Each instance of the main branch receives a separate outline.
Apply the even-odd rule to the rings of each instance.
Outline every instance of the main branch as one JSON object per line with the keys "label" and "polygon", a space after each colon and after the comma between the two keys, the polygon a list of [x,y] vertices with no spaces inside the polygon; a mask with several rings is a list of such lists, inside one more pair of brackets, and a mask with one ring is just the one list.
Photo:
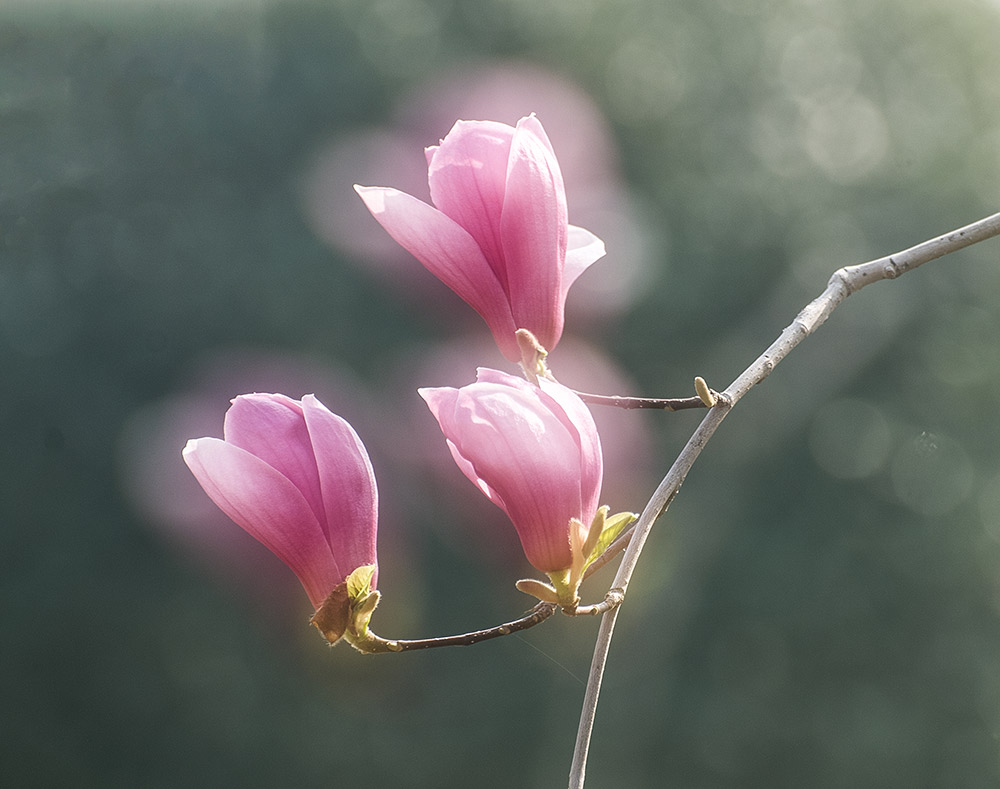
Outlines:
{"label": "main branch", "polygon": [[[667,509],[707,442],[735,404],[753,387],[763,381],[789,353],[826,321],[829,316],[849,295],[874,282],[895,278],[927,262],[1000,234],[1000,212],[981,220],[898,253],[861,264],[841,268],[832,275],[824,292],[807,305],[764,352],[720,394],[718,403],[711,409],[689,440],[655,491],[631,531],[623,535],[607,551],[626,551],[612,585],[624,596],[647,537],[657,518]],[[615,607],[603,615],[588,680],[569,780],[569,789],[582,789],[601,684],[619,607]]]}

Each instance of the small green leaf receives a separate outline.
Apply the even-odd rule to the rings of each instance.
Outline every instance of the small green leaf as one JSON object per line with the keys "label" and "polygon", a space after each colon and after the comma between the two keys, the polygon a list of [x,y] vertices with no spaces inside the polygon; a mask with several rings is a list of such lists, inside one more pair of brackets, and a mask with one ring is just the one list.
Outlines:
{"label": "small green leaf", "polygon": [[556,603],[564,609],[574,609],[579,603],[578,590],[582,576],[573,572],[572,568],[558,571],[547,572],[557,596]]}
{"label": "small green leaf", "polygon": [[363,635],[367,632],[372,615],[380,600],[380,594],[377,590],[371,592],[357,600],[353,606],[351,612],[352,622],[351,626],[355,633]]}
{"label": "small green leaf", "polygon": [[622,512],[606,518],[604,527],[596,544],[586,562],[586,567],[600,557],[616,538],[633,522],[639,517],[636,513]]}
{"label": "small green leaf", "polygon": [[371,593],[371,582],[375,572],[375,565],[367,565],[356,568],[347,578],[346,583],[347,593],[350,600],[354,601]]}
{"label": "small green leaf", "polygon": [[557,591],[554,587],[541,581],[534,579],[522,579],[516,582],[516,588],[523,593],[533,596],[544,602],[556,604],[559,602]]}
{"label": "small green leaf", "polygon": [[583,558],[589,560],[606,526],[606,520],[610,509],[607,505],[603,505],[597,511],[589,528],[585,543],[582,550]]}

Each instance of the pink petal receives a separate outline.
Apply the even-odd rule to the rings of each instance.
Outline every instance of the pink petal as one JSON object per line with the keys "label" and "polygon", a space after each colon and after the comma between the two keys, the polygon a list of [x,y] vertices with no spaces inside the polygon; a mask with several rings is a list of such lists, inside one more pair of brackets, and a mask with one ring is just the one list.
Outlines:
{"label": "pink petal", "polygon": [[468,428],[455,441],[464,456],[474,458],[473,463],[479,476],[487,480],[506,505],[506,510],[517,530],[529,561],[543,571],[567,567],[569,552],[567,533],[569,520],[581,512],[578,451],[573,439],[552,416],[536,410],[518,394],[509,389],[503,392],[478,393],[474,405],[467,406],[474,412],[475,428]]}
{"label": "pink petal", "polygon": [[554,413],[562,412],[564,426],[575,435],[580,454],[580,485],[582,501],[582,511],[578,517],[588,526],[596,513],[603,481],[603,454],[599,434],[590,410],[578,395],[568,388],[558,383],[544,379],[539,379],[539,385],[545,396],[551,398],[557,405],[549,406]]}
{"label": "pink petal", "polygon": [[533,115],[519,121],[511,144],[501,230],[513,319],[517,327],[530,329],[545,347],[551,350],[559,340],[563,327],[563,301],[562,274],[567,246],[567,211],[564,184],[558,164],[543,128]]}
{"label": "pink petal", "polygon": [[458,121],[429,159],[428,178],[432,202],[441,211],[456,222],[475,239],[505,292],[508,292],[501,231],[501,216],[504,206],[509,155],[514,129],[506,124],[487,121]]}
{"label": "pink petal", "polygon": [[591,519],[596,512],[602,483],[603,469],[603,455],[598,432],[592,414],[584,402],[570,389],[556,382],[539,378],[539,388],[522,378],[489,368],[477,368],[477,382],[490,383],[515,388],[534,398],[539,398],[541,404],[560,420],[567,431],[576,438],[580,453],[580,484],[584,505],[582,513],[577,516],[584,520]]}
{"label": "pink petal", "polygon": [[574,515],[588,526],[596,513],[603,483],[603,454],[599,434],[590,410],[575,392],[561,384],[541,378],[537,387],[522,378],[489,368],[477,368],[477,382],[493,384],[515,388],[533,397],[538,397],[540,404],[561,421],[568,434],[573,436],[579,452],[579,466],[576,471],[580,493],[581,510]]}
{"label": "pink petal", "polygon": [[224,437],[227,442],[241,448],[260,459],[288,479],[306,499],[319,523],[326,523],[319,478],[313,451],[299,402],[280,394],[248,394],[235,398],[225,417]]}
{"label": "pink petal", "polygon": [[463,456],[456,445],[450,440],[446,438],[446,443],[453,458],[461,471],[491,501],[506,513],[507,509],[506,504],[496,491],[491,487],[487,481],[478,476],[475,468],[471,462]]}
{"label": "pink petal", "polygon": [[189,441],[183,452],[185,462],[211,499],[235,522],[279,557],[298,577],[314,606],[318,606],[343,577],[310,505],[292,482],[266,463],[243,449],[216,438],[203,438]]}
{"label": "pink petal", "polygon": [[418,389],[418,393],[425,401],[429,409],[436,419],[440,422],[440,414],[453,409],[458,397],[458,390],[451,387],[427,387]]}
{"label": "pink petal", "polygon": [[356,190],[375,218],[394,239],[479,313],[488,324],[500,349],[509,360],[518,361],[520,355],[514,335],[516,329],[503,288],[473,237],[448,216],[414,197],[390,188],[355,186]]}
{"label": "pink petal", "polygon": [[[500,383],[480,382],[457,390],[447,389],[420,390],[453,447],[453,454],[464,473],[475,482],[485,481],[485,492],[506,511],[516,528],[529,561],[542,571],[565,568],[569,562],[568,524],[571,517],[580,517],[582,505],[579,486],[580,454],[575,435],[569,432],[558,417],[544,408],[530,384],[509,386]],[[484,377],[503,380],[507,375],[490,370]]]}
{"label": "pink petal", "polygon": [[580,275],[593,263],[606,254],[604,242],[591,232],[575,225],[568,225],[568,243],[562,282],[562,298],[564,302],[570,287]]}
{"label": "pink petal", "polygon": [[[436,388],[418,388],[418,393],[425,401],[432,414],[442,427],[442,433],[445,420],[450,422],[451,418],[450,414],[454,411],[459,395],[459,390],[449,387],[440,387]],[[454,460],[463,474],[494,503],[506,512],[506,506],[500,496],[490,487],[489,483],[481,478],[473,465],[461,452],[446,433],[446,442]]]}
{"label": "pink petal", "polygon": [[346,574],[361,566],[376,565],[377,493],[374,473],[365,447],[349,423],[331,412],[311,394],[302,398],[302,409],[319,478],[324,511],[324,532],[333,555]]}
{"label": "pink petal", "polygon": [[510,387],[527,392],[531,392],[535,390],[535,386],[524,378],[506,373],[492,368],[480,367],[477,370],[477,383],[487,383]]}

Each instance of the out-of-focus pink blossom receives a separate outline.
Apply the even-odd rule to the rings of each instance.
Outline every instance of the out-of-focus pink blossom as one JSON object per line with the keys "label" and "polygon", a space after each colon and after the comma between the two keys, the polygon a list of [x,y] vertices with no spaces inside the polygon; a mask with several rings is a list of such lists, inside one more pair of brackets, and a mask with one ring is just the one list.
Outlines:
{"label": "out-of-focus pink blossom", "polygon": [[426,149],[432,206],[393,188],[356,186],[357,191],[377,221],[399,243],[479,313],[490,327],[497,345],[509,360],[518,361],[521,355],[515,338],[516,329],[529,329],[547,350],[552,350],[562,336],[566,296],[570,286],[587,267],[604,254],[604,243],[590,232],[568,224],[564,184],[555,154],[540,122],[533,115],[521,119],[515,127],[491,121],[458,121],[440,145]]}
{"label": "out-of-focus pink blossom", "polygon": [[237,397],[225,416],[224,438],[200,438],[189,441],[183,452],[184,460],[208,495],[230,518],[284,561],[295,573],[315,607],[319,608],[330,592],[359,567],[376,565],[377,491],[369,456],[353,428],[310,394],[297,401],[280,394],[252,394]]}
{"label": "out-of-focus pink blossom", "polygon": [[[593,420],[584,402],[566,386],[541,378],[538,385],[495,370],[480,367],[476,383],[459,388],[427,388],[419,390],[443,431],[453,456],[461,471],[492,501],[506,512],[516,529],[528,561],[542,572],[551,573],[569,569],[573,563],[572,543],[582,544],[597,512],[603,472],[600,440]],[[574,541],[570,529],[582,530]]]}

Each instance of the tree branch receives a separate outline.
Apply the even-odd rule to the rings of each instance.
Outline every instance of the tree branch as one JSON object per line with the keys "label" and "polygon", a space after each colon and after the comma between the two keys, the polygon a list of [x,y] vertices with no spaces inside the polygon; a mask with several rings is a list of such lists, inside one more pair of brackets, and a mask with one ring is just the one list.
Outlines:
{"label": "tree branch", "polygon": [[[624,596],[647,537],[657,518],[668,508],[694,463],[715,431],[736,403],[753,387],[763,381],[790,352],[825,322],[834,309],[850,295],[870,284],[886,279],[893,279],[927,262],[1000,234],[1000,212],[981,220],[898,253],[861,264],[841,268],[832,275],[824,292],[807,305],[764,352],[720,394],[718,402],[704,418],[656,489],[633,528],[609,547],[609,551],[626,549],[612,586]],[[588,680],[569,779],[569,789],[583,789],[586,764],[600,690],[615,623],[620,606],[616,606],[603,615]]]}
{"label": "tree branch", "polygon": [[706,408],[705,403],[697,396],[682,398],[653,398],[613,395],[603,395],[575,392],[584,401],[592,404],[610,406],[625,409],[658,409],[670,411],[675,411],[700,408]]}
{"label": "tree branch", "polygon": [[405,640],[385,639],[369,631],[361,645],[354,646],[367,654],[410,651],[451,646],[466,646],[523,631],[539,624],[553,615],[557,609],[556,605],[546,602],[540,602],[518,619],[489,628],[457,635],[422,639]]}

